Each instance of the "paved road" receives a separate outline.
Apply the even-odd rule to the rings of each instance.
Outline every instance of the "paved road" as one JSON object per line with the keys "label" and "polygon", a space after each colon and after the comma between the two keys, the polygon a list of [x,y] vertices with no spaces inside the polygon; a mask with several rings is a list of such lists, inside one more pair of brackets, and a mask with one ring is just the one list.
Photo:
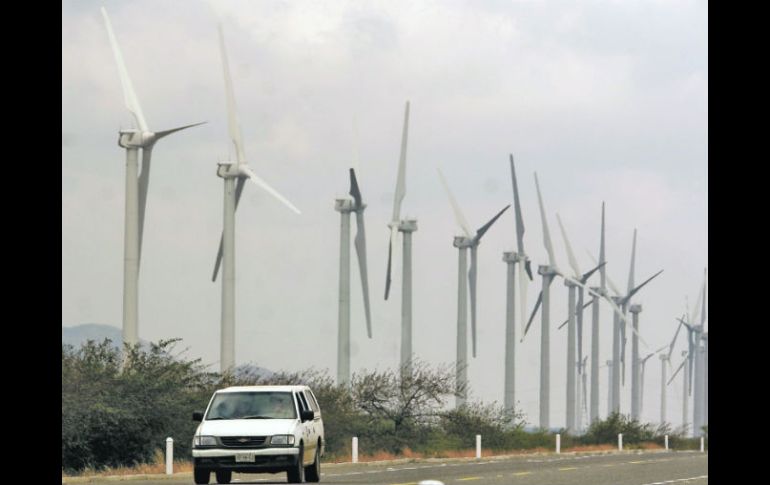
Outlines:
{"label": "paved road", "polygon": [[[625,454],[547,455],[537,456],[493,457],[476,460],[421,460],[409,463],[349,464],[323,465],[321,483],[399,485],[416,485],[419,481],[430,479],[439,480],[447,485],[481,484],[564,485],[648,485],[681,484],[704,485],[708,483],[708,453],[690,452],[647,453]],[[254,475],[234,474],[232,484],[257,484],[286,483],[286,474],[271,474]],[[162,485],[193,484],[191,473],[167,479],[136,481],[137,485]],[[115,481],[98,481],[91,484],[115,485]],[[216,482],[213,473],[211,484]]]}

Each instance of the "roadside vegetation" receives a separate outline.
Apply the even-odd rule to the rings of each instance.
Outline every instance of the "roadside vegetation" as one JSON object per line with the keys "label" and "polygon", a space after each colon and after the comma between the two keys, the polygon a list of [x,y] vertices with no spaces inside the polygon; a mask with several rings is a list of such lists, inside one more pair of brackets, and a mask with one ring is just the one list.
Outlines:
{"label": "roadside vegetation", "polygon": [[[62,471],[64,475],[104,473],[125,474],[131,469],[143,474],[162,467],[165,438],[174,437],[175,470],[184,469],[191,458],[192,437],[197,425],[191,418],[192,412],[204,410],[214,390],[233,385],[304,384],[312,388],[322,409],[325,427],[327,462],[350,460],[351,437],[358,436],[360,461],[398,458],[475,456],[475,434],[483,435],[483,455],[546,451],[554,450],[555,434],[546,430],[526,431],[524,416],[518,410],[507,410],[496,403],[470,402],[458,409],[453,408],[456,393],[454,365],[432,366],[420,361],[413,362],[411,370],[401,369],[367,372],[353,375],[349,387],[337,385],[328,372],[310,369],[298,372],[280,372],[267,377],[254,372],[254,366],[242,366],[227,374],[212,372],[199,361],[186,358],[184,350],[177,350],[179,339],[173,339],[142,347],[125,347],[122,352],[108,340],[101,342],[90,341],[79,348],[62,344]],[[618,433],[623,433],[624,449],[661,447],[667,433],[671,449],[699,449],[699,440],[685,438],[686,430],[640,423],[624,415],[615,414],[595,423],[580,437],[561,429],[561,451],[615,450]]]}

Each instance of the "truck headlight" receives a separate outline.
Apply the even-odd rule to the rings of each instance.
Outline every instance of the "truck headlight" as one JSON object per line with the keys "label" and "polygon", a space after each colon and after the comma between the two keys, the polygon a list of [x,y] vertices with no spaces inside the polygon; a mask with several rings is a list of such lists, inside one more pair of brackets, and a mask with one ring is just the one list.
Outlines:
{"label": "truck headlight", "polygon": [[271,437],[270,444],[273,445],[294,445],[294,435],[275,435]]}
{"label": "truck headlight", "polygon": [[198,446],[216,446],[217,444],[216,438],[213,436],[194,436],[193,445],[197,447]]}

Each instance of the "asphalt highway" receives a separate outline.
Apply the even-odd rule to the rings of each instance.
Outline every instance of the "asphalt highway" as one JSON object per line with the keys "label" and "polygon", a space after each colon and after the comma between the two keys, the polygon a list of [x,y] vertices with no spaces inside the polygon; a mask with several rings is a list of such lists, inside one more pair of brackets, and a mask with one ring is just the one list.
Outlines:
{"label": "asphalt highway", "polygon": [[[436,459],[354,464],[322,464],[321,483],[397,485],[416,485],[423,480],[437,480],[447,485],[479,484],[566,485],[649,485],[682,484],[703,485],[708,483],[708,453],[682,452],[632,452],[605,454],[524,455],[475,459]],[[232,484],[256,484],[287,483],[285,473],[277,474],[233,474]],[[170,477],[154,478],[132,482],[138,485],[172,485],[193,483],[191,472]],[[96,485],[114,485],[116,481],[106,479],[87,482]],[[214,473],[210,483],[216,484]]]}

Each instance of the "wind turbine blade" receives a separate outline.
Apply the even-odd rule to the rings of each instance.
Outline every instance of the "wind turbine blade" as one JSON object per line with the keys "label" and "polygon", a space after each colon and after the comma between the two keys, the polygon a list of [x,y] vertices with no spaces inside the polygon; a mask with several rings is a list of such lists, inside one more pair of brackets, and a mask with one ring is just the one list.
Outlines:
{"label": "wind turbine blade", "polygon": [[578,294],[578,303],[576,313],[577,335],[578,361],[582,363],[582,346],[583,338],[582,340],[583,320],[583,309],[586,306],[583,304],[584,296],[584,292],[582,288],[580,288]]}
{"label": "wind turbine blade", "polygon": [[483,236],[496,221],[510,206],[509,204],[496,214],[492,219],[479,229],[478,228],[477,233],[473,240],[475,244],[479,242]]}
{"label": "wind turbine blade", "polygon": [[535,180],[542,225],[544,245],[548,253],[550,266],[555,269],[557,268],[552,245],[545,211],[543,203],[537,175],[535,171]]}
{"label": "wind turbine blade", "polygon": [[519,297],[520,321],[523,329],[526,319],[527,290],[529,281],[527,278],[526,271],[523,262],[519,262]]}
{"label": "wind turbine blade", "polygon": [[[517,248],[520,256],[525,257],[523,238],[525,230],[522,214],[516,175],[515,170],[513,155],[510,153],[510,161],[515,210],[517,243]],[[527,260],[527,270],[530,280],[532,280],[532,275]]]}
{"label": "wind turbine blade", "polygon": [[622,385],[625,385],[625,354],[627,338],[626,337],[626,327],[630,327],[633,332],[634,330],[633,324],[624,319],[621,323],[620,327],[621,339],[621,353],[620,358],[622,370],[621,377],[621,381]]}
{"label": "wind turbine blade", "polygon": [[695,353],[694,352],[695,348],[695,344],[693,340],[694,330],[689,332],[688,339],[688,367],[689,373],[688,377],[689,383],[688,390],[688,394],[692,396],[693,378],[693,369]]}
{"label": "wind turbine blade", "polygon": [[586,283],[591,276],[598,270],[602,269],[606,266],[606,262],[603,262],[586,273],[582,275],[581,282]]}
{"label": "wind turbine blade", "polygon": [[233,87],[230,72],[228,58],[226,50],[222,25],[218,24],[219,35],[220,39],[220,49],[222,58],[226,95],[226,100],[228,115],[228,129],[230,137],[234,144],[238,163],[241,164],[246,161],[243,141],[237,114]]}
{"label": "wind turbine blade", "polygon": [[449,198],[450,202],[453,209],[456,221],[467,237],[471,238],[472,236],[467,223],[458,204],[453,195],[440,168],[437,168],[440,180]]}
{"label": "wind turbine blade", "polygon": [[397,227],[394,225],[391,229],[388,250],[388,260],[386,276],[385,294],[384,299],[387,300],[389,296],[389,292],[391,284],[392,257],[392,251],[397,231]]}
{"label": "wind turbine blade", "polygon": [[301,212],[290,202],[279,193],[270,186],[263,180],[256,175],[248,166],[243,165],[241,168],[248,176],[254,183],[262,188],[275,198],[281,202],[297,214],[301,214]]}
{"label": "wind turbine blade", "polygon": [[408,133],[409,112],[410,104],[407,100],[405,109],[404,120],[402,135],[397,181],[395,191],[392,221],[396,222],[400,220],[400,210],[401,204],[405,196],[406,190],[405,169],[407,149]]}
{"label": "wind turbine blade", "polygon": [[[589,294],[598,296],[609,304],[613,310],[619,317],[621,324],[621,330],[623,334],[625,340],[625,326],[627,322],[633,333],[638,337],[640,342],[644,345],[645,348],[649,348],[649,346],[642,336],[635,330],[620,307],[609,297],[602,296],[594,292],[586,287]],[[624,345],[621,350],[624,351]]]}
{"label": "wind turbine blade", "polygon": [[[623,295],[618,288],[614,283],[610,277],[605,273],[606,282],[609,286],[613,293],[617,296],[621,296]],[[599,264],[594,256],[590,252],[586,250],[587,253],[594,264]],[[607,287],[602,287],[605,288]]]}
{"label": "wind turbine blade", "polygon": [[[219,246],[214,269],[212,276],[212,282],[216,281],[216,280],[221,263],[223,255],[223,233],[220,238]],[[242,194],[246,179],[239,177],[236,183],[235,204],[236,211]]]}
{"label": "wind turbine blade", "polygon": [[659,275],[664,271],[660,269],[660,271],[656,273],[641,284],[629,291],[629,294],[624,298],[624,302],[630,302],[632,296],[638,292],[639,290],[653,279]]}
{"label": "wind turbine blade", "polygon": [[151,146],[142,149],[142,161],[141,172],[138,178],[138,264],[141,264],[141,259],[143,236],[143,229],[145,214],[148,189],[152,150]]}
{"label": "wind turbine blade", "polygon": [[355,202],[355,207],[360,208],[363,204],[361,193],[358,184],[354,169],[350,167],[349,171],[350,179],[350,189],[349,193],[353,198]]}
{"label": "wind turbine blade", "polygon": [[582,277],[582,273],[579,267],[572,249],[568,239],[566,232],[559,214],[556,214],[558,224],[564,241],[568,257],[569,263],[573,270],[576,278],[581,279]]}
{"label": "wind turbine blade", "polygon": [[680,319],[680,322],[678,326],[674,336],[670,344],[669,345],[669,351],[667,355],[667,359],[670,366],[670,359],[673,352],[674,346],[679,333],[682,327],[682,322]]}
{"label": "wind turbine blade", "polygon": [[636,242],[637,231],[638,230],[634,229],[633,241],[632,246],[632,252],[627,290],[627,293],[630,295],[634,286],[634,276],[635,264]]}
{"label": "wind turbine blade", "polygon": [[[588,301],[588,302],[581,305],[579,304],[576,305],[576,312],[580,312],[584,309],[592,304],[592,301]],[[559,325],[558,329],[562,328],[567,324],[569,320],[568,319],[563,322],[563,323]]]}
{"label": "wind turbine blade", "polygon": [[215,266],[213,271],[211,280],[215,283],[223,256],[223,234],[220,238],[220,241],[216,259],[215,262]]}
{"label": "wind turbine blade", "polygon": [[469,280],[471,311],[471,322],[472,344],[472,354],[475,359],[476,356],[476,334],[477,336],[476,327],[476,320],[477,312],[476,314],[477,294],[476,290],[477,288],[477,245],[471,245],[471,263],[468,276]]}
{"label": "wind turbine blade", "polygon": [[668,347],[668,345],[663,345],[665,346],[662,346],[658,349],[652,352],[650,355],[651,356],[658,353],[662,351]]}
{"label": "wind turbine blade", "polygon": [[127,109],[132,113],[141,131],[150,131],[144,117],[140,104],[137,97],[127,70],[124,61],[121,50],[118,44],[112,28],[111,23],[105,8],[101,6],[101,12],[103,16],[114,56],[117,62],[120,79],[123,90],[125,104]]}
{"label": "wind turbine blade", "polygon": [[707,271],[704,267],[704,276],[703,289],[702,293],[703,295],[702,299],[701,318],[701,330],[705,329],[706,317],[706,297],[707,275]]}
{"label": "wind turbine blade", "polygon": [[367,328],[367,334],[370,339],[372,338],[372,331],[370,309],[369,291],[367,267],[366,254],[366,249],[365,230],[363,214],[363,210],[357,210],[356,215],[357,231],[354,243],[355,245],[361,279]]}
{"label": "wind turbine blade", "polygon": [[530,317],[527,322],[527,323],[523,331],[521,341],[523,340],[531,325],[531,324],[535,317],[539,308],[540,308],[542,301],[542,289],[539,293],[537,300]]}
{"label": "wind turbine blade", "polygon": [[667,385],[671,385],[670,384],[674,379],[679,372],[684,366],[688,359],[686,357],[672,375],[670,379],[668,380]]}
{"label": "wind turbine blade", "polygon": [[[605,256],[605,204],[603,200],[602,205],[601,230],[600,245],[600,251],[599,256],[600,264],[606,263]],[[600,286],[602,289],[606,289],[606,267],[602,266],[600,277]],[[617,291],[616,294],[620,294]]]}
{"label": "wind turbine blade", "polygon": [[155,139],[156,141],[169,135],[176,132],[207,123],[205,120],[204,122],[200,122],[179,127],[161,131],[155,133]]}
{"label": "wind turbine blade", "polygon": [[701,303],[705,289],[705,277],[704,281],[699,291],[698,290],[698,295],[695,303],[693,308],[692,319],[688,319],[690,323],[694,325],[697,324],[698,318],[700,315],[701,307]]}

